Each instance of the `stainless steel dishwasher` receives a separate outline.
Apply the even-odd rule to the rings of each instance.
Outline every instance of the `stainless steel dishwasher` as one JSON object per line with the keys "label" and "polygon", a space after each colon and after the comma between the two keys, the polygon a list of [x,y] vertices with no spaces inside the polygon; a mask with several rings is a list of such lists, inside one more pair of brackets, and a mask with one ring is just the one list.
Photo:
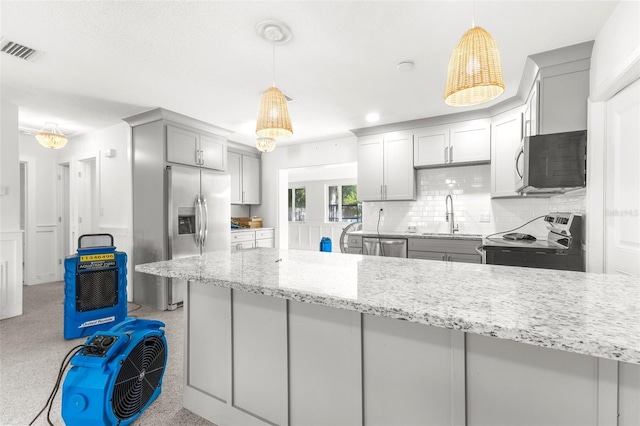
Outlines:
{"label": "stainless steel dishwasher", "polygon": [[363,240],[363,248],[362,255],[368,255],[407,258],[407,239],[389,238],[365,237]]}

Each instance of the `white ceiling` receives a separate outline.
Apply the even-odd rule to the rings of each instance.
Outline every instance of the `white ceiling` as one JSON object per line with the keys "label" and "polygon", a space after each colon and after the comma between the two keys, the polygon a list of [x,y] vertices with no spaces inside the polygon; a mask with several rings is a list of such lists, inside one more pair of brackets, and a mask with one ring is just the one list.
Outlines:
{"label": "white ceiling", "polygon": [[[442,101],[449,54],[473,20],[492,34],[500,48],[506,87],[505,94],[482,109],[516,95],[526,56],[594,39],[617,3],[613,1],[495,1],[484,2],[428,1],[94,1],[1,1],[0,8],[2,37],[43,52],[32,63],[1,53],[1,98],[19,106],[20,129],[40,130],[45,121],[56,122],[64,132],[79,135],[120,122],[121,118],[159,106],[234,131],[230,139],[249,144],[254,142],[255,119],[261,92],[272,84],[272,45],[256,35],[257,24],[270,18],[284,22],[292,29],[293,40],[276,48],[276,85],[294,100],[289,106],[295,134],[280,143],[295,143],[349,135],[349,129],[371,126],[364,118],[371,111],[379,112],[382,124],[442,115],[472,109],[447,107]],[[395,69],[401,61],[415,61],[415,70],[406,73]]]}

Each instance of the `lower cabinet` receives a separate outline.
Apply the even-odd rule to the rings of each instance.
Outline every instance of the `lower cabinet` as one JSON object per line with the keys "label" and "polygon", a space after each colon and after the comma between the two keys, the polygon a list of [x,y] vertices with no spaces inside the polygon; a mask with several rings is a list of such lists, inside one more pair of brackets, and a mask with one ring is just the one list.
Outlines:
{"label": "lower cabinet", "polygon": [[259,229],[257,230],[251,230],[231,231],[231,250],[240,250],[258,247],[263,247],[274,248],[274,229]]}
{"label": "lower cabinet", "polygon": [[481,257],[475,248],[482,243],[480,240],[449,240],[433,238],[410,238],[408,241],[408,258],[457,262],[476,263],[481,263]]}

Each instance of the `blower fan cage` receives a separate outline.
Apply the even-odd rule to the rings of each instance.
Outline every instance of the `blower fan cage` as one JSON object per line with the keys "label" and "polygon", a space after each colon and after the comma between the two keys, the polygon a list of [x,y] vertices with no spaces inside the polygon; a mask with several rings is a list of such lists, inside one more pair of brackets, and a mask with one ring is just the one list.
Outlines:
{"label": "blower fan cage", "polygon": [[166,354],[165,343],[157,336],[151,336],[139,342],[125,359],[115,380],[111,402],[113,413],[119,421],[129,419],[139,413],[151,399],[159,386],[164,372]]}
{"label": "blower fan cage", "polygon": [[160,321],[130,318],[106,331],[97,332],[87,340],[86,344],[71,360],[72,367],[68,372],[63,385],[62,404],[62,416],[67,426],[78,425],[128,425],[137,419],[148,406],[159,396],[167,361],[167,346],[163,331],[164,323]]}

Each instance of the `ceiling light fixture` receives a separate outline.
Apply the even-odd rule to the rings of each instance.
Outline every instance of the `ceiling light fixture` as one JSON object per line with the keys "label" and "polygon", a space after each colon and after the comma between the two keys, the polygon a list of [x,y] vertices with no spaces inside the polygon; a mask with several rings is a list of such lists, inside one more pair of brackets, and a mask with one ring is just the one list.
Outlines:
{"label": "ceiling light fixture", "polygon": [[66,136],[58,129],[56,124],[47,122],[45,125],[35,136],[39,143],[44,147],[54,149],[61,149],[67,144],[68,140]]}
{"label": "ceiling light fixture", "polygon": [[451,54],[448,69],[447,81],[445,86],[444,101],[448,106],[470,106],[487,102],[501,95],[505,89],[500,58],[498,47],[493,38],[486,30],[472,25],[471,29],[465,33],[460,41]]}
{"label": "ceiling light fixture", "polygon": [[264,152],[270,152],[274,150],[276,146],[276,140],[272,138],[261,137],[256,140],[256,147],[259,151]]}
{"label": "ceiling light fixture", "polygon": [[[258,25],[258,32],[261,37],[273,43],[273,82],[272,87],[268,88],[263,94],[261,98],[256,125],[256,135],[267,138],[286,137],[293,134],[291,122],[286,99],[284,95],[275,85],[275,49],[276,43],[281,44],[291,39],[291,32],[287,26],[281,23],[273,21],[267,21]],[[275,149],[275,140],[273,146]]]}
{"label": "ceiling light fixture", "polygon": [[379,121],[379,117],[380,118],[378,113],[373,112],[368,114],[367,113],[366,118],[367,122],[375,122]]}

